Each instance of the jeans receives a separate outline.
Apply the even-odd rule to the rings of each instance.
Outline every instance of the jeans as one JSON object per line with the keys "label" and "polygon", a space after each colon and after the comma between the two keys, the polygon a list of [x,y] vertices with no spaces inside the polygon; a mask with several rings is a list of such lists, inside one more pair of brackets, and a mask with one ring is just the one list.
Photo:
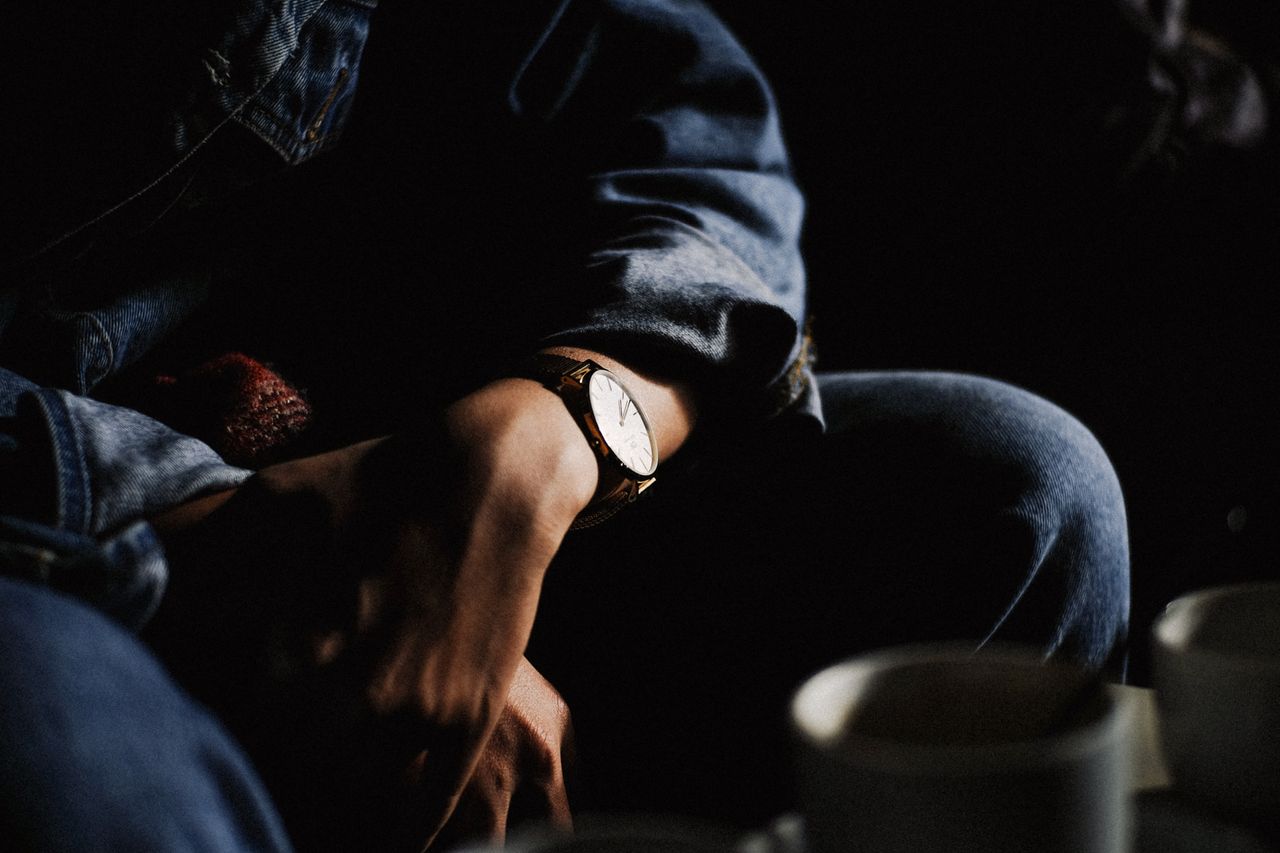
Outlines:
{"label": "jeans", "polygon": [[659,481],[613,530],[606,525],[568,541],[547,579],[529,657],[556,684],[572,709],[583,763],[577,805],[701,814],[753,825],[789,802],[790,753],[785,719],[788,695],[809,673],[863,649],[908,642],[960,640],[975,646],[991,642],[1030,644],[1049,656],[1121,674],[1129,603],[1126,521],[1118,480],[1097,441],[1076,420],[1040,398],[990,379],[935,373],[852,373],[821,376],[820,388],[829,428],[821,438],[787,430],[786,423],[707,455],[695,469]]}
{"label": "jeans", "polygon": [[[577,808],[667,811],[757,825],[789,806],[785,704],[791,690],[809,671],[865,648],[918,640],[1031,643],[1049,655],[1095,667],[1115,666],[1122,655],[1128,608],[1128,554],[1123,504],[1116,478],[1100,446],[1077,421],[1038,397],[991,380],[946,374],[864,373],[820,377],[829,430],[820,436],[809,421],[779,419],[753,435],[673,460],[644,499],[601,527],[570,535],[549,573],[529,656],[570,702],[577,728],[581,787],[572,792]],[[287,850],[280,819],[239,748],[206,711],[193,703],[131,635],[90,608],[27,582],[0,579],[0,803],[0,836],[38,850]]]}
{"label": "jeans", "polygon": [[184,694],[142,644],[117,623],[79,601],[26,582],[0,577],[0,756],[0,833],[7,849],[18,851],[273,851],[290,849],[284,830],[249,761],[213,717]]}

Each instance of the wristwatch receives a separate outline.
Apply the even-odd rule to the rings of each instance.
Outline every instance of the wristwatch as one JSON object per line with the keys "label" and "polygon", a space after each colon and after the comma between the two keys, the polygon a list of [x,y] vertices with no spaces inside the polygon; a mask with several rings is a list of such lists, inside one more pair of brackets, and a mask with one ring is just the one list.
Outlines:
{"label": "wristwatch", "polygon": [[543,353],[533,357],[522,375],[539,381],[561,397],[585,436],[598,461],[600,478],[595,497],[573,522],[569,530],[590,527],[605,521],[633,501],[653,483],[658,461],[657,441],[652,429],[639,406],[616,375],[592,360],[579,360]]}

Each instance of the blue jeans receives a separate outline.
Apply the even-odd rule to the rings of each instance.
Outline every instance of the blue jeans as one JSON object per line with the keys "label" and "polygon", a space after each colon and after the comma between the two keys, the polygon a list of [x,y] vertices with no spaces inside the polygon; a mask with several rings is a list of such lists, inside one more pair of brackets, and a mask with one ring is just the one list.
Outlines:
{"label": "blue jeans", "polygon": [[[1127,544],[1122,499],[1113,471],[1097,442],[1076,420],[1037,397],[991,380],[943,374],[832,374],[820,380],[829,431],[819,436],[808,421],[778,420],[760,432],[673,462],[648,497],[604,526],[570,536],[550,572],[529,656],[562,691],[574,712],[585,785],[574,793],[579,808],[665,810],[757,825],[790,805],[783,708],[793,686],[811,670],[863,648],[916,640],[1018,641],[1095,668],[1115,663],[1123,648],[1128,606]],[[132,635],[91,608],[26,582],[0,579],[0,803],[0,836],[39,850],[276,850],[288,847],[276,811],[239,748],[206,711],[191,701]],[[342,802],[327,809],[337,827],[345,823]]]}
{"label": "blue jeans", "polygon": [[118,624],[82,602],[26,582],[0,577],[0,772],[0,832],[7,850],[27,851],[280,851],[290,849],[282,824],[248,760],[212,715],[188,698],[141,643]]}
{"label": "blue jeans", "polygon": [[954,640],[1029,644],[1049,656],[1122,674],[1129,605],[1128,550],[1123,498],[1112,467],[1094,437],[1073,418],[1041,398],[990,379],[937,373],[850,373],[819,376],[828,432],[818,438],[781,420],[757,435],[708,452],[690,470],[668,472],[618,523],[570,539],[548,576],[529,656],[564,695],[573,711],[583,763],[578,806],[688,812],[752,825],[789,804],[790,752],[784,716],[790,691],[812,671],[863,649],[908,642]]}

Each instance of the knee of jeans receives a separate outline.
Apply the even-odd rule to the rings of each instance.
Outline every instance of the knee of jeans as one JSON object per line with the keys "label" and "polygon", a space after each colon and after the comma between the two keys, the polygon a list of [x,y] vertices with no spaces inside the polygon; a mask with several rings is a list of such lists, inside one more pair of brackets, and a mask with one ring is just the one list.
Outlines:
{"label": "knee of jeans", "polygon": [[211,841],[207,849],[281,849],[283,833],[270,813],[263,817],[265,798],[246,761],[209,715],[182,692],[138,640],[108,618],[77,601],[33,584],[0,577],[0,736],[0,836],[21,841],[15,849],[80,849],[110,836],[126,847],[138,845],[175,850],[194,838]]}
{"label": "knee of jeans", "polygon": [[975,418],[985,418],[1005,463],[1015,469],[1022,490],[1009,511],[1030,529],[1037,550],[1032,574],[1023,598],[1053,598],[1058,602],[1057,624],[1047,641],[1049,653],[1099,667],[1115,656],[1126,637],[1129,607],[1129,561],[1127,523],[1123,497],[1116,471],[1097,438],[1081,422],[1056,405],[1026,391],[991,380],[974,380],[988,405],[975,408]]}

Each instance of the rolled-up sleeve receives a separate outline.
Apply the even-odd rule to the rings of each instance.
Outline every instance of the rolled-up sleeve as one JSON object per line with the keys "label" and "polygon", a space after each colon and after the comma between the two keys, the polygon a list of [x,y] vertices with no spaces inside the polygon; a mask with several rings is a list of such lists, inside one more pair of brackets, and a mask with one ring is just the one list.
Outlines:
{"label": "rolled-up sleeve", "polygon": [[50,585],[85,599],[134,628],[146,622],[163,594],[167,573],[161,546],[144,518],[196,496],[240,485],[251,473],[227,464],[206,444],[174,431],[140,413],[56,389],[40,387],[0,367],[0,571]]}
{"label": "rolled-up sleeve", "polygon": [[562,3],[520,68],[510,91],[510,108],[525,125],[581,201],[586,240],[580,273],[580,308],[546,338],[546,343],[578,343],[636,358],[691,379],[711,405],[732,400],[736,411],[774,412],[788,405],[817,406],[806,389],[805,279],[798,245],[804,202],[792,179],[773,94],[749,55],[707,8],[698,3],[651,0],[583,0]]}

